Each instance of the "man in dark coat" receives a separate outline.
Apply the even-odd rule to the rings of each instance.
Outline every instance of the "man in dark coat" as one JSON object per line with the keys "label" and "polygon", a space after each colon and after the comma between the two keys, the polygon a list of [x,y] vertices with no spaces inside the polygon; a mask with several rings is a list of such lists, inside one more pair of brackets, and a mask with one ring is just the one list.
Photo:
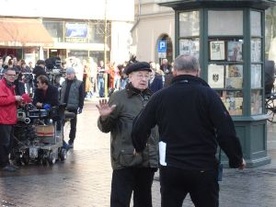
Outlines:
{"label": "man in dark coat", "polygon": [[240,143],[235,131],[234,124],[229,114],[217,93],[202,79],[198,77],[200,70],[198,61],[195,57],[186,55],[180,55],[175,59],[173,72],[174,76],[171,85],[152,96],[142,112],[134,122],[132,133],[133,144],[138,154],[144,150],[151,128],[158,124],[160,136],[159,142],[161,201],[161,207],[181,207],[184,199],[189,192],[192,200],[197,207],[219,207],[218,165],[218,161],[216,157],[217,147],[219,145],[229,159],[229,166],[233,168],[238,168],[243,169],[245,164]]}
{"label": "man in dark coat", "polygon": [[98,121],[98,128],[105,133],[110,133],[111,147],[111,161],[113,170],[112,174],[111,195],[110,207],[123,207],[130,206],[130,201],[133,193],[133,206],[138,207],[152,207],[152,196],[151,189],[155,171],[157,170],[158,162],[158,137],[156,129],[149,133],[150,137],[145,150],[136,156],[131,140],[131,130],[134,118],[136,117],[146,104],[150,98],[151,92],[148,88],[148,84],[151,70],[148,62],[137,62],[128,66],[125,72],[129,79],[129,83],[127,84],[125,89],[114,92],[107,103],[106,99],[100,100],[97,106],[100,114]]}
{"label": "man in dark coat", "polygon": [[34,80],[34,85],[36,89],[37,85],[37,77],[41,75],[43,75],[47,76],[47,74],[45,68],[45,61],[43,60],[38,60],[34,69],[33,68]]}
{"label": "man in dark coat", "polygon": [[[49,110],[49,111],[54,107],[56,107],[60,105],[59,102],[59,97],[58,88],[54,86],[49,83],[49,78],[45,75],[41,75],[37,77],[37,87],[35,90],[34,94],[33,103],[37,108]],[[62,128],[62,117],[55,118],[55,120],[56,122],[57,120],[57,129],[59,132]],[[67,144],[63,141],[63,149],[64,147],[67,151],[68,149],[68,148]],[[47,119],[46,122],[47,124]]]}
{"label": "man in dark coat", "polygon": [[55,86],[49,84],[49,80],[47,76],[43,75],[41,75],[37,77],[37,87],[35,90],[33,101],[33,104],[38,108],[42,108],[49,109],[50,107],[57,106],[59,105],[59,101],[58,90]]}
{"label": "man in dark coat", "polygon": [[150,90],[154,93],[158,91],[163,88],[163,83],[162,76],[158,74],[157,75],[155,69],[152,68],[151,77],[149,84],[149,86]]}

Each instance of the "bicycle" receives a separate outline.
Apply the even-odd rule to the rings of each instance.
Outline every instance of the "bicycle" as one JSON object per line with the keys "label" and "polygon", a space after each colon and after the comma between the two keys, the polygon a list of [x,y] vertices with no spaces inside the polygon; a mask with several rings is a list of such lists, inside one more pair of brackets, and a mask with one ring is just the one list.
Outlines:
{"label": "bicycle", "polygon": [[276,110],[276,93],[274,92],[266,95],[265,107],[268,117],[268,121],[272,123],[276,123],[276,114],[275,116]]}

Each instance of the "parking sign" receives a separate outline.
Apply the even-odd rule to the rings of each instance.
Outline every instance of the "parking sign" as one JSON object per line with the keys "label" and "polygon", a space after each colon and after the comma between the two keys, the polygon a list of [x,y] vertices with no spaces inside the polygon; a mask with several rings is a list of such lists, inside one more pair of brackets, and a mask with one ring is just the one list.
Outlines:
{"label": "parking sign", "polygon": [[167,48],[167,44],[165,40],[160,40],[158,44],[158,57],[161,58],[166,58]]}
{"label": "parking sign", "polygon": [[160,40],[158,46],[158,53],[166,53],[167,51],[167,44],[165,40]]}

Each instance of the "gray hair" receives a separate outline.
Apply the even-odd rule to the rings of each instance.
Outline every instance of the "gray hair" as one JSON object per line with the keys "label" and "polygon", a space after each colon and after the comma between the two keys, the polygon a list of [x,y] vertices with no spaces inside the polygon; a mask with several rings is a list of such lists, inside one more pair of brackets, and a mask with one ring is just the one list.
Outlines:
{"label": "gray hair", "polygon": [[13,71],[17,72],[16,68],[12,67],[5,67],[3,71],[3,73],[7,73],[9,71]]}
{"label": "gray hair", "polygon": [[200,67],[198,59],[193,56],[189,55],[180,55],[175,59],[174,64],[174,70],[181,71],[192,72],[200,70]]}

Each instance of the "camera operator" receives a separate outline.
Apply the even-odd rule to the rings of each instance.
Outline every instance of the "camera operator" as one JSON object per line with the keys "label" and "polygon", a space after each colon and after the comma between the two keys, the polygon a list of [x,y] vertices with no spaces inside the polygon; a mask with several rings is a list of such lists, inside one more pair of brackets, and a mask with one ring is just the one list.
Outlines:
{"label": "camera operator", "polygon": [[47,76],[47,74],[45,68],[45,61],[43,60],[38,60],[34,69],[33,70],[33,74],[35,75],[34,78],[34,88],[37,88],[37,77],[41,75],[43,75]]}
{"label": "camera operator", "polygon": [[57,106],[59,105],[58,94],[58,89],[54,86],[50,84],[49,85],[49,80],[47,76],[45,75],[41,75],[37,77],[37,87],[35,90],[34,96],[33,103],[37,108],[41,108],[48,109],[53,106]]}

